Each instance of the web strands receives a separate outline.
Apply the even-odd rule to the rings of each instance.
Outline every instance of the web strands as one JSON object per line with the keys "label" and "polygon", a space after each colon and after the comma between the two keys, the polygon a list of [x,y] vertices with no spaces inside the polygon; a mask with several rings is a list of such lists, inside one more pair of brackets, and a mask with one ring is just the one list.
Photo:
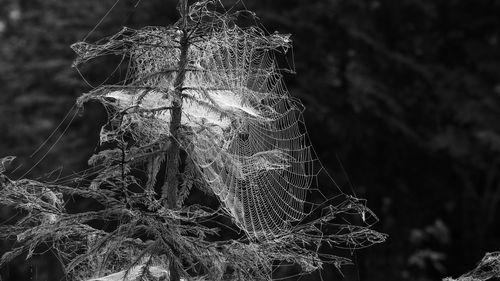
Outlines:
{"label": "web strands", "polygon": [[[262,43],[260,35],[253,32],[246,33],[240,29],[235,28],[213,34],[211,38],[200,44],[194,44],[190,54],[191,61],[199,71],[190,72],[186,82],[187,95],[200,97],[214,107],[213,112],[219,115],[214,119],[207,118],[196,120],[201,130],[195,135],[192,144],[191,155],[195,162],[202,168],[205,179],[224,204],[237,223],[250,234],[259,239],[270,239],[274,236],[282,234],[290,230],[290,222],[302,219],[305,215],[303,208],[307,193],[316,175],[313,168],[314,157],[305,139],[305,135],[300,131],[301,113],[300,107],[291,101],[281,81],[280,76],[273,61],[272,49]],[[192,99],[186,99],[184,109],[188,107]],[[220,124],[220,119],[226,119],[228,123]]]}
{"label": "web strands", "polygon": [[[226,27],[193,41],[189,49],[189,62],[183,90],[182,127],[190,138],[178,140],[201,170],[204,179],[219,198],[236,223],[251,236],[260,239],[269,239],[290,231],[292,221],[301,220],[307,214],[303,211],[307,193],[311,188],[320,167],[302,131],[302,106],[290,98],[281,80],[281,76],[274,62],[274,52],[279,47],[287,47],[289,43],[288,37],[280,35],[263,36],[260,30],[253,28],[243,30],[237,27]],[[158,109],[169,107],[175,98],[172,94],[179,56],[178,43],[180,34],[176,29],[150,28],[134,31],[128,30],[120,35],[111,38],[116,41],[85,49],[97,50],[92,55],[108,53],[105,46],[113,46],[113,51],[118,49],[118,41],[122,41],[123,48],[132,58],[127,85],[120,88],[107,89],[101,97],[103,102],[108,103],[109,97],[116,101],[112,104],[127,113],[124,117],[120,131],[132,131],[137,141],[147,144],[160,140],[169,131],[170,111]],[[116,132],[103,130],[101,138],[108,139]]]}

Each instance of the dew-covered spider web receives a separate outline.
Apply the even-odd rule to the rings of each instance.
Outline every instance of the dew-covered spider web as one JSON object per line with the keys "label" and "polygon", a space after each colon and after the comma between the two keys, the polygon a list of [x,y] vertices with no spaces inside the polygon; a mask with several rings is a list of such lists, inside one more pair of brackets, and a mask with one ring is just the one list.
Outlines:
{"label": "dew-covered spider web", "polygon": [[[304,206],[307,195],[312,189],[317,189],[316,178],[321,167],[307,139],[303,124],[303,107],[300,102],[291,98],[284,85],[278,68],[273,57],[277,51],[286,51],[290,46],[289,36],[278,34],[266,36],[262,30],[254,27],[245,29],[219,22],[189,46],[188,61],[182,94],[182,129],[188,137],[177,140],[202,172],[203,179],[218,197],[228,212],[242,229],[257,237],[266,237],[289,231],[292,222],[305,218]],[[179,48],[180,30],[174,29],[152,27],[139,30],[124,29],[105,43],[98,45],[75,45],[76,49],[83,61],[109,52],[126,51],[132,60],[128,85],[100,92],[103,102],[112,104],[122,111],[128,111],[126,126],[134,126],[135,135],[141,136],[141,142],[155,142],[169,132],[171,106],[174,99],[174,80],[179,60]],[[105,142],[115,132],[103,130],[100,141]]]}

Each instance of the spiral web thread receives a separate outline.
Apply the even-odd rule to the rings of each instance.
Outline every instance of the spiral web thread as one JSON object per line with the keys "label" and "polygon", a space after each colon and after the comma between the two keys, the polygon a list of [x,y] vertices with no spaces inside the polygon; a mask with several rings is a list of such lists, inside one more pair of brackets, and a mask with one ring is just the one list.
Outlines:
{"label": "spiral web thread", "polygon": [[[314,191],[319,191],[316,178],[322,167],[308,143],[302,116],[303,107],[301,103],[291,98],[282,81],[280,72],[274,61],[274,53],[285,52],[291,46],[289,36],[278,34],[267,36],[259,28],[253,27],[244,29],[221,20],[211,20],[200,35],[189,47],[187,71],[183,90],[182,119],[184,134],[190,137],[177,140],[200,170],[204,180],[221,201],[238,226],[253,237],[267,239],[290,231],[293,222],[301,221],[307,214],[304,210],[307,195]],[[132,63],[129,70],[129,85],[97,91],[102,101],[125,111],[133,109],[126,117],[129,124],[140,123],[134,130],[143,143],[153,143],[169,133],[170,109],[173,100],[174,80],[180,55],[179,42],[180,31],[174,26],[170,28],[149,27],[141,30],[124,29],[103,44],[82,44],[74,46],[81,62],[101,55],[125,53],[131,57]],[[108,141],[114,132],[103,130],[101,134],[101,142]],[[192,12],[191,20],[197,16]]]}

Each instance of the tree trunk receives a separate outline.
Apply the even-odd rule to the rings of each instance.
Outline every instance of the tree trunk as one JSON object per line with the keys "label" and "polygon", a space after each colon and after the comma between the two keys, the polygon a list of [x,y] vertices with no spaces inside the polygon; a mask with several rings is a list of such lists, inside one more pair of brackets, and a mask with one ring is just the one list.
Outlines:
{"label": "tree trunk", "polygon": [[[162,189],[162,199],[166,207],[172,209],[177,208],[177,194],[179,183],[179,165],[180,149],[178,141],[179,139],[179,133],[178,131],[181,124],[182,110],[182,90],[185,78],[189,46],[188,37],[188,32],[184,29],[180,41],[180,56],[178,66],[177,75],[174,82],[174,89],[171,113],[170,130],[170,145],[167,151],[166,164],[166,179]],[[179,273],[172,259],[170,265],[170,281],[179,281],[180,279]]]}

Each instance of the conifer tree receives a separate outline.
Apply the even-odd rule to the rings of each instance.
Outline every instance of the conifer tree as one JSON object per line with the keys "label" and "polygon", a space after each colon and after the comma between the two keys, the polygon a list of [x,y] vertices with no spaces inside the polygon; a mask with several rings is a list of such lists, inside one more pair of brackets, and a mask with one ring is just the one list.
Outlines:
{"label": "conifer tree", "polygon": [[[77,55],[75,67],[95,58],[108,55],[120,56],[128,65],[126,77],[118,84],[100,86],[81,96],[76,103],[80,107],[89,100],[100,101],[108,110],[108,121],[100,133],[100,151],[88,160],[97,173],[90,183],[76,187],[45,183],[29,179],[11,180],[2,175],[0,203],[22,210],[25,216],[14,225],[1,226],[0,238],[16,237],[17,245],[2,256],[0,266],[25,253],[30,258],[43,243],[58,254],[69,280],[238,280],[271,280],[274,266],[280,262],[299,264],[304,274],[320,269],[326,262],[338,266],[350,263],[349,259],[319,249],[325,245],[355,249],[384,241],[386,236],[370,229],[377,217],[365,206],[365,201],[346,194],[330,180],[331,187],[337,194],[332,197],[323,196],[324,187],[318,185],[319,174],[327,175],[310,144],[302,117],[303,105],[291,97],[282,81],[282,71],[274,59],[291,48],[290,35],[269,34],[256,25],[241,27],[237,24],[240,17],[257,19],[250,11],[227,12],[214,0],[199,1],[190,6],[183,0],[178,5],[181,18],[169,27],[124,28],[116,34],[96,43],[79,42],[72,46]],[[64,196],[86,198],[101,206],[98,210],[75,212],[65,211]],[[188,199],[195,189],[217,199],[219,205],[215,207]],[[235,229],[230,239],[221,234],[228,229]]]}

